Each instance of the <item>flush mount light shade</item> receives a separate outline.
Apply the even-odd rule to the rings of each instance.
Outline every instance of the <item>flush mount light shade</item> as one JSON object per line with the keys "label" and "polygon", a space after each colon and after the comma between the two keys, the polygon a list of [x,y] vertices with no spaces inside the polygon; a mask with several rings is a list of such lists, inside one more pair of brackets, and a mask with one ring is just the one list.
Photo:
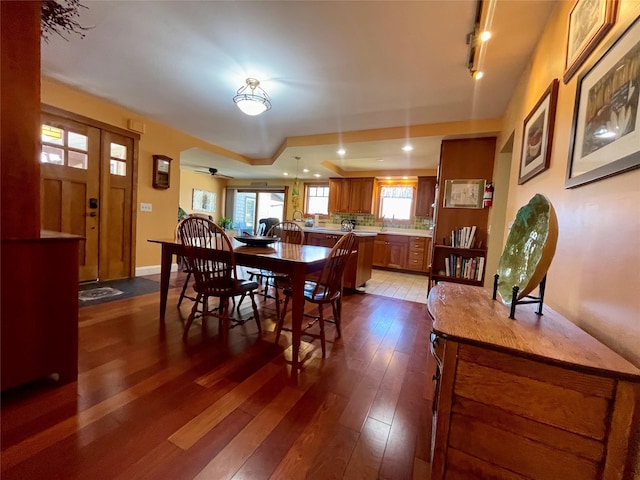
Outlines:
{"label": "flush mount light shade", "polygon": [[246,85],[239,88],[233,100],[243,113],[253,116],[258,115],[270,109],[271,109],[271,103],[269,98],[265,91],[259,86],[260,82],[256,79],[252,78],[246,78]]}

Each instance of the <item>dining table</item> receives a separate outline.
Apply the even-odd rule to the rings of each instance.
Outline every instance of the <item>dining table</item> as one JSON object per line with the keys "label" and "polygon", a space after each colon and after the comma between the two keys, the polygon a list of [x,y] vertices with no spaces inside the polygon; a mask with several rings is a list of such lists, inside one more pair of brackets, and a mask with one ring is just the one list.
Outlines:
{"label": "dining table", "polygon": [[[236,264],[261,269],[265,269],[288,275],[291,279],[292,289],[291,295],[292,317],[292,362],[291,377],[295,382],[301,365],[299,357],[304,309],[304,285],[306,277],[310,274],[322,270],[331,250],[326,247],[285,243],[277,241],[271,244],[263,246],[248,246],[231,237],[232,245]],[[175,239],[149,239],[147,242],[161,244],[161,270],[159,319],[161,327],[164,326],[170,275],[174,256],[183,256],[185,252],[184,247],[180,241]]]}

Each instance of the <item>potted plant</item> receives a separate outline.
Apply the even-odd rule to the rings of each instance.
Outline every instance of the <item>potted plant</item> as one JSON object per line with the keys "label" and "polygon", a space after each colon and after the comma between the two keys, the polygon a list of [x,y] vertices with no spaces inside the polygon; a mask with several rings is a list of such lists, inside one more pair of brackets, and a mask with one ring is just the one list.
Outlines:
{"label": "potted plant", "polygon": [[219,226],[225,230],[229,230],[233,228],[233,222],[231,218],[225,217],[224,216],[219,219],[218,224]]}

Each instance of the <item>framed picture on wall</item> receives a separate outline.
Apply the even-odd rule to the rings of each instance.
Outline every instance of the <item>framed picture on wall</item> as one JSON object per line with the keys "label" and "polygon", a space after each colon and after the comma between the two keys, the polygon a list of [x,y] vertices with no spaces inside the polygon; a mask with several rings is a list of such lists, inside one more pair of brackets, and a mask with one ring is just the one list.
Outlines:
{"label": "framed picture on wall", "polygon": [[549,168],[554,130],[559,81],[554,79],[524,121],[519,177],[518,183],[522,184]]}
{"label": "framed picture on wall", "polygon": [[577,0],[572,9],[569,16],[568,26],[566,59],[563,80],[565,84],[569,81],[603,38],[612,27],[616,20],[618,5],[618,0]]}
{"label": "framed picture on wall", "polygon": [[635,21],[594,65],[580,77],[577,84],[573,123],[565,188],[570,188],[592,182],[640,167],[640,112],[639,105],[640,77],[640,18]]}
{"label": "framed picture on wall", "polygon": [[197,189],[193,189],[192,210],[199,212],[216,213],[216,193]]}
{"label": "framed picture on wall", "polygon": [[461,179],[459,180],[446,180],[443,205],[444,208],[483,208],[483,198],[485,186],[485,179]]}

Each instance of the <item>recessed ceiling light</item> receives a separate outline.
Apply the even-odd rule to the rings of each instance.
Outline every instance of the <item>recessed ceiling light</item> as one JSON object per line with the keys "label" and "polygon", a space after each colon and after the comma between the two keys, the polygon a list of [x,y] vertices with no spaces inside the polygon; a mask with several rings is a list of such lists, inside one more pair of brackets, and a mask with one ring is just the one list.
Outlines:
{"label": "recessed ceiling light", "polygon": [[337,149],[337,154],[341,155],[345,155],[346,154],[346,150],[342,148],[338,150]]}
{"label": "recessed ceiling light", "polygon": [[317,174],[312,175],[317,178],[321,177],[321,174],[315,173]]}
{"label": "recessed ceiling light", "polygon": [[391,178],[392,177],[388,176],[387,175],[386,180],[390,180]]}
{"label": "recessed ceiling light", "polygon": [[410,145],[406,145],[402,147],[402,150],[406,152],[412,151],[413,149],[414,148]]}
{"label": "recessed ceiling light", "polygon": [[308,173],[309,171],[310,170],[306,168],[304,169],[303,170],[304,173]]}
{"label": "recessed ceiling light", "polygon": [[376,160],[379,162],[384,162],[384,159],[380,158]]}
{"label": "recessed ceiling light", "polygon": [[483,31],[480,35],[480,39],[483,43],[484,42],[488,41],[491,37],[491,32],[489,31]]}
{"label": "recessed ceiling light", "polygon": [[283,174],[284,176],[288,176],[289,175],[288,172],[284,172]]}
{"label": "recessed ceiling light", "polygon": [[402,180],[406,180],[409,178],[406,176],[401,177],[404,179]]}

